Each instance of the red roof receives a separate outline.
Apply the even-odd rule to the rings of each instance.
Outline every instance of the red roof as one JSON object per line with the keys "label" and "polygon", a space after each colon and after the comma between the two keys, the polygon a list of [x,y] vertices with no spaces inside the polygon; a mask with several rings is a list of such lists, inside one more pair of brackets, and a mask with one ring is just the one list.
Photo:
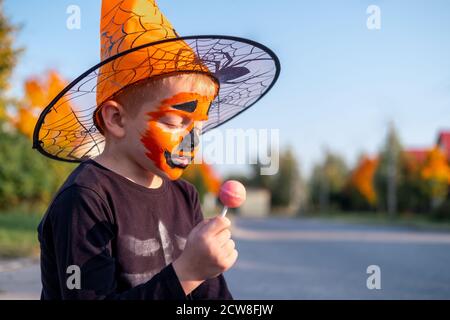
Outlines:
{"label": "red roof", "polygon": [[410,148],[412,149],[407,149],[406,148],[405,153],[410,156],[415,160],[420,163],[422,163],[426,160],[429,150],[430,149],[424,149],[414,148]]}
{"label": "red roof", "polygon": [[450,131],[442,131],[439,133],[437,145],[446,153],[448,159],[450,160]]}

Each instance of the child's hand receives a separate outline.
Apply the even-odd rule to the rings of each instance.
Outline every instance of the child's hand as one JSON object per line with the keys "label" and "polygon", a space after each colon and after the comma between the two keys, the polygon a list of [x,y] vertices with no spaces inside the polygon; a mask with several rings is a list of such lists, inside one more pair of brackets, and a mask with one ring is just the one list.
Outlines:
{"label": "child's hand", "polygon": [[231,224],[228,218],[219,216],[214,218],[202,221],[192,230],[188,237],[186,245],[183,252],[180,256],[173,264],[176,273],[185,290],[190,292],[192,290],[186,290],[183,281],[189,282],[202,281],[215,277],[229,269],[236,261],[238,254],[234,241],[230,239],[231,233],[229,229]]}

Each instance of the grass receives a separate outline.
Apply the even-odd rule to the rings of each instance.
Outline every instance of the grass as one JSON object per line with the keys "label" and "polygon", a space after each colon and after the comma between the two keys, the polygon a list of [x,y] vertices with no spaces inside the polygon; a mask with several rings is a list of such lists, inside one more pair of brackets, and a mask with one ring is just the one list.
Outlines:
{"label": "grass", "polygon": [[37,237],[37,227],[41,219],[41,215],[20,213],[16,212],[10,212],[4,213],[0,212],[0,258],[10,258],[28,256],[34,256],[38,254],[39,250],[39,245]]}
{"label": "grass", "polygon": [[398,214],[391,218],[387,213],[359,212],[327,212],[325,213],[313,213],[305,214],[303,217],[324,219],[350,223],[374,225],[380,225],[401,226],[418,229],[423,229],[441,231],[450,231],[450,220],[438,220],[425,214],[420,215],[416,214]]}

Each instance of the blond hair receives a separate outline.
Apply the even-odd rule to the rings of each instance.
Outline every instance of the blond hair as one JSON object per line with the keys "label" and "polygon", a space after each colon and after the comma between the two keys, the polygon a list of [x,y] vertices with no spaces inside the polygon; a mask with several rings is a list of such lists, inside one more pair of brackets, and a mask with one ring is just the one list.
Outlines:
{"label": "blond hair", "polygon": [[[116,94],[108,100],[113,100],[122,105],[127,107],[124,109],[133,117],[137,115],[144,101],[158,101],[162,100],[164,92],[164,88],[173,87],[178,81],[182,80],[184,85],[192,88],[191,90],[205,96],[216,96],[219,88],[218,82],[211,76],[205,73],[194,72],[169,74],[154,77],[143,80],[128,86],[122,89]],[[97,108],[94,114],[94,124],[101,133],[104,134],[103,129],[104,125],[100,110],[102,106]]]}

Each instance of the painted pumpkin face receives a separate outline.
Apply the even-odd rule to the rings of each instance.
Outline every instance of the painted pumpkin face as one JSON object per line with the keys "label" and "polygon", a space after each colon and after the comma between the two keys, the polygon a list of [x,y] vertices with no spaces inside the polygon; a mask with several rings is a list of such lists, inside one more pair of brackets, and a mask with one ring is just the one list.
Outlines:
{"label": "painted pumpkin face", "polygon": [[181,92],[167,99],[163,100],[157,110],[146,114],[148,118],[146,130],[141,137],[141,141],[145,147],[147,157],[152,160],[156,167],[166,173],[169,178],[173,180],[178,179],[186,168],[193,160],[198,147],[202,123],[208,119],[208,111],[215,96],[203,96],[199,94],[190,92]]}

